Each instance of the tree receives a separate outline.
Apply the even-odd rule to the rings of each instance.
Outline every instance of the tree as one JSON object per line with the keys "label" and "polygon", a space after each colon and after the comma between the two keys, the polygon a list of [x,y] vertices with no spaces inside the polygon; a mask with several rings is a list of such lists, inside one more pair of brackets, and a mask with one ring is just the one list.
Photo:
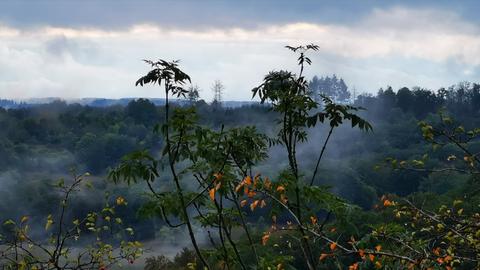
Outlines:
{"label": "tree", "polygon": [[321,80],[315,75],[309,83],[309,94],[311,98],[317,102],[321,101],[320,100],[320,94]]}
{"label": "tree", "polygon": [[[429,154],[424,154],[420,159],[406,160],[391,158],[386,159],[386,164],[394,170],[433,173],[437,175],[452,172],[468,176],[469,182],[460,192],[447,200],[431,194],[413,194],[406,198],[399,198],[395,196],[382,196],[380,209],[386,215],[391,216],[374,226],[371,234],[363,238],[375,243],[382,251],[391,255],[375,258],[382,265],[407,269],[477,269],[480,265],[478,258],[480,250],[480,226],[478,219],[480,214],[478,206],[479,198],[477,191],[480,183],[478,180],[480,159],[474,154],[475,148],[470,142],[475,141],[480,135],[480,128],[467,130],[447,115],[439,113],[440,120],[436,125],[422,121],[419,123],[424,139],[436,150],[445,149],[445,164],[429,165]],[[364,241],[359,241],[358,246],[368,244]]]}
{"label": "tree", "polygon": [[336,91],[335,97],[336,101],[341,102],[347,102],[350,98],[351,95],[349,91],[348,92],[348,88],[343,79],[341,78],[338,82],[338,87]]}
{"label": "tree", "polygon": [[[146,204],[142,211],[150,215],[160,215],[170,227],[186,226],[194,249],[200,262],[192,261],[193,266],[210,268],[220,265],[230,268],[246,269],[253,267],[261,269],[271,267],[281,268],[292,260],[290,256],[272,253],[267,245],[268,239],[275,231],[265,233],[259,237],[253,234],[254,228],[247,222],[248,218],[255,218],[255,211],[271,205],[269,211],[272,221],[278,215],[292,216],[295,226],[291,241],[300,236],[305,266],[316,269],[317,262],[308,237],[318,237],[319,232],[312,235],[307,225],[312,214],[325,209],[340,219],[347,204],[323,188],[314,186],[313,182],[328,139],[320,151],[315,172],[310,183],[305,183],[298,168],[296,146],[307,139],[306,129],[320,122],[328,121],[331,131],[345,121],[351,121],[353,127],[357,126],[365,130],[371,129],[370,124],[353,113],[357,108],[336,104],[326,97],[324,110],[319,112],[311,111],[319,105],[308,96],[307,82],[302,75],[304,67],[311,62],[304,52],[318,49],[315,45],[287,48],[300,53],[299,63],[300,71],[299,76],[287,71],[271,72],[260,86],[253,90],[254,96],[258,95],[262,102],[272,102],[272,109],[284,116],[279,120],[280,130],[276,139],[269,139],[252,127],[248,127],[214,130],[200,126],[197,122],[194,108],[176,108],[170,118],[169,111],[168,94],[174,89],[181,96],[183,92],[182,84],[190,78],[180,70],[175,63],[163,62],[148,62],[155,68],[139,80],[137,84],[150,83],[164,84],[167,98],[165,124],[158,128],[165,138],[163,159],[158,160],[146,151],[135,152],[126,156],[121,163],[110,174],[110,178],[117,182],[121,180],[129,182],[145,181],[152,195],[151,201]],[[281,173],[279,181],[273,183],[268,178],[252,172],[254,166],[267,158],[268,142],[272,144],[285,144],[290,168]],[[160,192],[152,184],[160,175],[159,164],[167,163],[174,186],[173,192],[169,190]],[[200,250],[191,226],[194,219],[201,224],[210,236],[212,250]],[[185,189],[184,180],[195,180],[199,188],[192,190]],[[244,232],[245,240],[236,240],[233,233],[240,231]],[[179,223],[172,222],[170,216],[178,217]]]}
{"label": "tree", "polygon": [[154,104],[147,99],[142,98],[130,101],[126,108],[127,115],[133,118],[136,123],[141,123],[146,125],[150,125],[154,122],[157,117],[157,110]]}
{"label": "tree", "polygon": [[216,80],[212,86],[212,92],[214,93],[214,97],[212,103],[212,105],[217,106],[222,106],[223,98],[223,93],[225,89],[225,88],[221,81],[220,80]]}
{"label": "tree", "polygon": [[[324,241],[335,244],[334,240],[322,236],[323,225],[315,228],[317,221],[316,212],[325,211],[329,213],[326,217],[324,223],[326,223],[332,213],[340,219],[347,204],[323,188],[313,185],[318,168],[333,129],[347,120],[352,121],[352,127],[358,126],[362,130],[371,130],[370,124],[353,113],[357,108],[333,103],[328,97],[324,96],[323,100],[325,104],[323,111],[310,115],[311,111],[319,105],[310,98],[307,87],[307,83],[302,75],[305,65],[311,65],[311,60],[304,54],[310,50],[317,51],[319,46],[311,45],[294,47],[286,46],[292,51],[299,54],[298,63],[300,70],[298,77],[288,71],[273,71],[266,75],[263,82],[260,86],[253,89],[254,96],[258,95],[263,103],[269,101],[272,105],[272,109],[281,115],[278,121],[280,128],[275,141],[286,148],[289,165],[289,169],[281,173],[281,180],[276,185],[276,189],[268,190],[261,193],[272,199],[281,208],[287,211],[294,221],[295,225],[294,229],[301,240],[299,247],[303,254],[305,264],[310,269],[316,269],[317,260],[311,245],[310,237],[317,241]],[[322,123],[328,119],[330,129],[319,155],[314,172],[309,183],[302,179],[302,175],[299,169],[297,157],[297,147],[299,143],[307,140],[307,127],[314,127],[318,122]],[[320,203],[322,196],[327,204]],[[314,224],[313,229],[307,224]],[[272,233],[265,233],[269,238]],[[333,80],[337,80],[335,75]]]}
{"label": "tree", "polygon": [[[132,228],[123,228],[122,219],[116,216],[116,211],[127,203],[123,197],[111,198],[107,196],[104,208],[99,211],[90,211],[85,217],[69,217],[69,206],[72,202],[73,195],[83,187],[92,188],[87,179],[89,174],[78,175],[73,172],[72,181],[59,180],[55,187],[63,195],[58,203],[58,211],[48,215],[45,219],[44,225],[38,226],[38,222],[32,222],[30,216],[22,216],[18,222],[10,219],[2,223],[6,234],[0,236],[0,263],[3,269],[75,269],[80,270],[85,269],[106,269],[123,261],[132,264],[142,253],[142,246],[139,242],[122,240],[125,231],[132,236],[134,232]],[[88,246],[75,252],[75,244],[81,238],[86,240]],[[48,239],[35,237],[34,231],[42,231],[42,227],[44,232],[49,235]]]}
{"label": "tree", "polygon": [[412,93],[407,87],[403,87],[397,91],[397,98],[396,96],[397,103],[396,105],[400,108],[405,112],[411,111],[410,110],[413,104],[413,98],[414,100]]}
{"label": "tree", "polygon": [[193,85],[188,88],[188,91],[187,98],[190,104],[194,104],[197,102],[198,102],[200,96],[199,95],[200,89],[198,85]]}
{"label": "tree", "polygon": [[315,75],[309,83],[309,93],[312,98],[317,102],[321,102],[321,95],[324,95],[334,100],[335,101],[344,103],[349,101],[351,95],[346,84],[342,78],[339,79],[335,74],[331,77],[328,76],[320,78],[320,79]]}

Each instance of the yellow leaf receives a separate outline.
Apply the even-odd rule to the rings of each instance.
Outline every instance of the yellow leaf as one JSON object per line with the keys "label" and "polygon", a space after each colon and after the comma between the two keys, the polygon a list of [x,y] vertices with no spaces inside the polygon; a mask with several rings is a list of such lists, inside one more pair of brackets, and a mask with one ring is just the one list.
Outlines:
{"label": "yellow leaf", "polygon": [[267,176],[264,183],[264,185],[265,189],[270,190],[271,188],[272,183],[271,182]]}
{"label": "yellow leaf", "polygon": [[376,263],[375,261],[375,266],[377,269],[381,269],[382,268],[382,264],[378,261]]}
{"label": "yellow leaf", "polygon": [[53,218],[51,214],[49,216],[48,214],[47,221],[45,226],[45,230],[48,230],[53,223]]}
{"label": "yellow leaf", "polygon": [[259,181],[260,177],[260,175],[261,174],[257,173],[254,178],[253,186],[256,187],[257,187],[257,185]]}
{"label": "yellow leaf", "polygon": [[315,225],[317,224],[317,218],[315,216],[311,216],[310,219],[312,224]]}
{"label": "yellow leaf", "polygon": [[280,186],[277,187],[276,191],[279,192],[284,192],[285,190],[285,188],[284,187],[280,185]]}
{"label": "yellow leaf", "polygon": [[126,201],[124,197],[120,196],[119,195],[116,199],[116,204],[120,206],[121,205],[126,205]]}
{"label": "yellow leaf", "polygon": [[28,221],[29,219],[29,217],[27,216],[22,216],[21,221],[21,223],[24,223]]}
{"label": "yellow leaf", "polygon": [[216,193],[215,188],[211,188],[213,189],[210,189],[209,194],[210,199],[213,201],[215,200],[215,191]]}
{"label": "yellow leaf", "polygon": [[288,200],[287,196],[285,194],[281,194],[280,199],[282,203],[287,204]]}
{"label": "yellow leaf", "polygon": [[279,270],[283,270],[284,269],[282,264],[280,264],[282,263],[278,264],[276,269]]}

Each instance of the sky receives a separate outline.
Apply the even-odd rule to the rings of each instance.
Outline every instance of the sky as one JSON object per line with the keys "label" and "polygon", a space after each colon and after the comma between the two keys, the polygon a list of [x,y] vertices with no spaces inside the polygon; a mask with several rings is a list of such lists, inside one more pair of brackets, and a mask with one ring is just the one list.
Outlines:
{"label": "sky", "polygon": [[87,0],[81,1],[57,0],[43,1],[1,0],[0,5],[0,98],[24,99],[42,97],[81,98],[163,97],[162,91],[155,86],[135,87],[134,82],[150,68],[141,59],[180,60],[180,66],[201,89],[200,96],[208,101],[213,97],[211,87],[216,79],[225,85],[224,100],[250,100],[252,88],[260,84],[265,74],[272,70],[288,69],[297,72],[296,56],[284,48],[285,45],[318,44],[320,50],[309,55],[313,62],[306,72],[307,77],[337,74],[344,79],[351,90],[355,88],[357,93],[376,93],[380,87],[391,86],[395,88],[419,86],[434,90],[463,81],[478,82],[480,77],[480,18],[475,14],[480,8],[480,1],[401,1],[355,0],[317,1],[251,0],[237,1],[163,1]]}

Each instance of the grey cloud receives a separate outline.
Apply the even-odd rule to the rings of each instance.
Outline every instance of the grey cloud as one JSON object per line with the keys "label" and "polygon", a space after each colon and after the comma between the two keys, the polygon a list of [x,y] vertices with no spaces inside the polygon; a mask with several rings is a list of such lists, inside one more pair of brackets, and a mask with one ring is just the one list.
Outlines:
{"label": "grey cloud", "polygon": [[280,0],[258,1],[253,0],[235,1],[223,1],[167,0],[161,1],[141,0],[137,1],[113,0],[96,1],[90,0],[82,1],[64,0],[45,0],[31,1],[20,0],[16,1],[0,1],[0,21],[16,27],[31,27],[48,25],[62,27],[93,27],[107,29],[118,29],[141,23],[150,23],[173,28],[203,29],[225,27],[234,27],[253,28],[267,24],[278,24],[298,22],[354,24],[368,15],[373,8],[387,8],[397,5],[405,5],[414,8],[432,7],[454,11],[472,20],[479,20],[475,13],[480,7],[478,1],[470,0],[462,1],[460,5],[457,1],[435,0],[420,1],[406,0],[379,1],[371,0],[360,1],[352,0],[330,0],[316,1],[310,0],[298,1]]}

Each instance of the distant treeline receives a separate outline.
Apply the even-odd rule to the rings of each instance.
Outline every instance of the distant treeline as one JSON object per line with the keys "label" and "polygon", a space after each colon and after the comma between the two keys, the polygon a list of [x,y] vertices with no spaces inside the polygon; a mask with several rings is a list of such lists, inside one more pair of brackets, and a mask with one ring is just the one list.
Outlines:
{"label": "distant treeline", "polygon": [[379,111],[378,113],[384,112],[396,107],[401,109],[404,113],[413,113],[418,118],[424,118],[428,113],[437,112],[440,108],[445,108],[450,112],[458,117],[460,117],[478,113],[480,109],[480,84],[467,82],[463,82],[456,85],[451,86],[447,88],[441,88],[435,92],[427,89],[416,87],[411,89],[404,87],[395,92],[391,87],[379,90],[376,96],[365,94],[360,95],[356,98],[355,103],[371,110]]}

